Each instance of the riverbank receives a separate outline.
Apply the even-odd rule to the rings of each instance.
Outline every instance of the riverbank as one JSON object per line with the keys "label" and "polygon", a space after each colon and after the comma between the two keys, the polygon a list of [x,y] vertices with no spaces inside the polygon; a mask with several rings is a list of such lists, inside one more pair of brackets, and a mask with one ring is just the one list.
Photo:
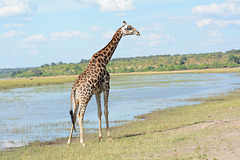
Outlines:
{"label": "riverbank", "polygon": [[[74,81],[77,77],[77,75],[70,75],[72,76],[68,76],[42,77],[37,77],[25,78],[13,79],[1,80],[0,83],[0,90],[5,90],[17,88],[33,87],[34,86],[48,85],[61,84],[74,82]],[[225,68],[213,69],[193,70],[172,71],[154,72],[137,72],[125,73],[121,73],[111,74],[112,76],[117,75],[125,75],[136,74],[134,75],[143,74],[163,74],[180,73],[178,74],[185,73],[240,73],[240,67],[236,67],[238,68]]]}
{"label": "riverbank", "polygon": [[78,76],[75,75],[71,76],[58,76],[52,77],[54,76],[48,77],[40,77],[22,78],[2,80],[0,82],[0,90],[5,90],[17,88],[33,87],[35,86],[50,85],[61,84],[73,82],[77,77]]}
{"label": "riverbank", "polygon": [[240,73],[240,67],[235,67],[237,68],[223,68],[211,69],[191,70],[186,70],[174,71],[170,71],[154,72],[138,72],[124,73],[120,73],[110,74],[113,75],[129,75],[136,74],[134,75],[141,74],[169,74],[173,73],[176,74],[180,73],[178,74],[185,73]]}
{"label": "riverbank", "polygon": [[[240,120],[239,116],[240,112],[240,89],[217,97],[201,98],[202,104],[179,107],[155,111],[151,113],[138,116],[138,118],[145,120],[137,121],[133,121],[124,125],[111,128],[111,134],[113,141],[106,140],[105,133],[103,142],[98,142],[98,133],[85,134],[87,147],[83,148],[79,143],[79,139],[75,137],[75,141],[70,148],[66,146],[67,138],[60,139],[56,141],[32,144],[28,146],[0,152],[1,159],[87,159],[234,159],[238,159],[240,155],[239,151],[240,147],[239,132],[240,134]],[[199,99],[192,99],[194,101]]]}

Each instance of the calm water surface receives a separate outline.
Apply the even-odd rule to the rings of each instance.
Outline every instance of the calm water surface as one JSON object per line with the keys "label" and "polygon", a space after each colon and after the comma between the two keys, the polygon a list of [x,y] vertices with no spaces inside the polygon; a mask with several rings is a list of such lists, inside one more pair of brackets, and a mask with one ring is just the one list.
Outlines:
{"label": "calm water surface", "polygon": [[[237,74],[231,73],[225,73],[223,74],[166,74],[144,75],[131,75],[111,76],[111,85],[109,101],[109,118],[111,122],[110,126],[122,124],[113,122],[126,122],[130,120],[134,120],[134,116],[150,112],[159,109],[194,104],[200,102],[187,102],[188,99],[193,98],[206,97],[235,90],[240,88],[240,78]],[[72,84],[68,84],[47,86],[14,89],[0,92],[0,132],[1,136],[0,143],[0,149],[25,145],[32,141],[44,141],[69,136],[70,122],[69,109],[70,111],[70,93]],[[93,96],[87,107],[84,119],[84,128],[89,128],[84,131],[90,132],[95,131],[98,126],[97,108],[96,103],[95,96]],[[78,130],[74,135],[80,135]]]}

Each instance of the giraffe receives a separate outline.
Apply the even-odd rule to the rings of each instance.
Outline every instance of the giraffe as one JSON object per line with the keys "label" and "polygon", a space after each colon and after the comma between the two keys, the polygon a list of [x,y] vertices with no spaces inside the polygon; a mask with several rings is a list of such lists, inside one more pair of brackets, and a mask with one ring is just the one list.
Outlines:
{"label": "giraffe", "polygon": [[[123,21],[124,25],[118,29],[109,43],[102,49],[93,55],[89,63],[84,72],[78,76],[76,80],[73,85],[71,92],[71,106],[70,112],[72,123],[71,131],[70,134],[69,139],[67,144],[70,145],[73,131],[75,128],[76,117],[78,118],[80,129],[80,142],[84,148],[85,145],[83,137],[83,120],[86,108],[88,103],[93,95],[95,95],[97,103],[98,112],[99,126],[99,141],[103,141],[102,133],[101,118],[102,114],[101,103],[101,94],[103,91],[104,101],[104,111],[106,126],[107,138],[111,139],[109,132],[109,127],[108,114],[109,116],[108,107],[108,103],[109,93],[110,85],[109,87],[110,76],[107,71],[106,66],[110,60],[119,42],[123,36],[128,35],[136,35],[140,36],[140,34],[135,28]],[[73,110],[71,109],[73,104]]]}

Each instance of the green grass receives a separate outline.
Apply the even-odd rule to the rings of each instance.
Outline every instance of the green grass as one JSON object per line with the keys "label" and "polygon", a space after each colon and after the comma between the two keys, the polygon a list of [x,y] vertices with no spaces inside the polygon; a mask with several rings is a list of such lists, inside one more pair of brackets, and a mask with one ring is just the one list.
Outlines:
{"label": "green grass", "polygon": [[[67,159],[135,159],[206,159],[210,157],[214,157],[211,159],[216,159],[211,152],[213,148],[217,151],[221,149],[220,145],[224,142],[228,142],[230,140],[218,138],[224,132],[231,132],[231,128],[227,127],[223,125],[219,128],[212,129],[208,127],[198,130],[199,129],[190,128],[199,125],[206,125],[210,122],[219,120],[239,118],[240,110],[240,91],[236,91],[221,96],[204,99],[203,103],[196,105],[179,107],[161,110],[139,116],[137,118],[144,118],[144,120],[134,121],[124,125],[111,128],[111,134],[113,141],[104,139],[104,142],[98,142],[98,133],[93,133],[85,135],[85,138],[87,147],[83,148],[79,143],[77,138],[70,148],[66,146],[67,139],[62,139],[58,141],[53,145],[49,145],[38,143],[8,151],[1,151],[0,154],[1,159]],[[207,140],[209,136],[216,137],[212,140]]]}
{"label": "green grass", "polygon": [[[68,76],[42,77],[22,78],[16,79],[0,80],[0,90],[6,90],[16,88],[32,87],[35,86],[47,85],[62,84],[67,83],[74,82],[77,77],[77,75],[71,75],[73,76]],[[117,75],[139,74],[159,74],[178,73],[240,73],[240,69],[239,67],[237,68],[227,68],[213,69],[193,70],[173,71],[153,72],[140,72],[126,73],[112,74],[112,76]]]}
{"label": "green grass", "polygon": [[0,90],[4,90],[16,88],[20,88],[29,87],[45,85],[62,84],[72,82],[78,77],[76,76],[57,76],[55,77],[40,77],[24,78],[14,79],[0,80]]}

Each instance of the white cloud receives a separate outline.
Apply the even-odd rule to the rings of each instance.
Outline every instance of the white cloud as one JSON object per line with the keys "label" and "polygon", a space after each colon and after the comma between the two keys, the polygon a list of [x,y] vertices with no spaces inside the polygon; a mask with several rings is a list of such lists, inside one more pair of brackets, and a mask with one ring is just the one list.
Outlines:
{"label": "white cloud", "polygon": [[96,25],[94,26],[93,26],[89,29],[93,32],[98,32],[103,30],[104,29]]}
{"label": "white cloud", "polygon": [[[235,3],[225,2],[227,3],[223,3],[219,4],[213,3],[209,5],[201,5],[197,6],[192,9],[192,12],[195,13],[202,15],[211,14],[223,16],[229,16],[240,15],[240,5],[239,3]],[[238,0],[237,2],[239,2]]]}
{"label": "white cloud", "polygon": [[163,43],[165,42],[158,40],[154,41],[150,41],[148,42],[149,46],[153,47],[161,45],[165,44]]}
{"label": "white cloud", "polygon": [[88,33],[80,31],[76,31],[68,32],[70,31],[65,31],[63,32],[54,32],[50,35],[50,39],[54,41],[58,41],[67,40],[73,38],[88,39],[92,39],[93,37],[88,34]]}
{"label": "white cloud", "polygon": [[142,31],[162,31],[163,30],[163,26],[162,23],[153,23],[151,24],[150,24],[146,26],[140,27],[139,29],[140,33]]}
{"label": "white cloud", "polygon": [[160,39],[164,36],[163,35],[162,33],[159,34],[151,33],[147,36],[143,36],[143,38],[149,40]]}
{"label": "white cloud", "polygon": [[229,2],[240,2],[240,0],[226,0]]}
{"label": "white cloud", "polygon": [[90,3],[89,1],[85,1],[84,3],[79,3],[84,1],[80,0],[40,0],[36,3],[38,4],[38,8],[37,12],[40,13],[48,14],[55,13],[63,13],[71,11],[71,12],[78,11],[84,9],[89,8],[91,4]]}
{"label": "white cloud", "polygon": [[226,42],[229,40],[223,39],[211,39],[209,40],[208,40],[202,44],[205,46],[214,46],[226,44]]}
{"label": "white cloud", "polygon": [[17,37],[23,35],[23,33],[22,32],[18,32],[14,30],[10,31],[2,35],[0,35],[0,38],[3,39]]}
{"label": "white cloud", "polygon": [[217,3],[213,3],[208,5],[200,5],[193,8],[192,11],[197,16],[201,15],[200,16],[202,17],[194,18],[198,20],[196,20],[196,24],[199,28],[204,27],[226,27],[229,25],[240,25],[240,19],[239,19],[236,17],[240,15],[240,0],[226,0],[226,2],[218,4]]}
{"label": "white cloud", "polygon": [[200,20],[196,21],[197,26],[200,28],[204,26],[208,25],[214,20],[212,19],[202,19],[204,20]]}
{"label": "white cloud", "polygon": [[4,17],[20,15],[27,14],[31,14],[35,12],[37,7],[35,6],[37,5],[29,0],[2,0],[2,2],[0,6],[0,17]]}
{"label": "white cloud", "polygon": [[219,31],[215,29],[216,30],[209,30],[207,34],[209,35],[207,36],[214,37],[221,37],[222,35]]}
{"label": "white cloud", "polygon": [[33,19],[29,17],[23,17],[22,19],[26,21],[31,21]]}
{"label": "white cloud", "polygon": [[175,37],[167,34],[160,33],[158,34],[154,33],[150,33],[150,34],[146,36],[142,36],[142,39],[144,39],[147,45],[152,47],[161,45],[165,45],[169,43],[175,42]]}
{"label": "white cloud", "polygon": [[14,28],[23,27],[25,25],[23,24],[19,24],[15,23],[13,24],[4,24],[4,27],[7,28]]}
{"label": "white cloud", "polygon": [[240,20],[218,20],[220,21],[216,20],[212,22],[214,23],[214,24],[221,27],[224,27],[228,25],[240,25]]}
{"label": "white cloud", "polygon": [[106,31],[108,32],[103,32],[101,35],[103,39],[111,39],[115,33],[115,31]]}
{"label": "white cloud", "polygon": [[47,41],[47,37],[42,34],[36,34],[38,35],[33,35],[26,38],[20,43],[21,47],[26,48],[32,48],[36,47],[36,43],[43,42]]}
{"label": "white cloud", "polygon": [[132,10],[136,8],[133,5],[133,0],[97,0],[97,4],[99,5],[101,11],[103,12],[107,12],[122,11]]}
{"label": "white cloud", "polygon": [[213,26],[211,25],[221,27],[225,27],[229,25],[240,25],[240,20],[220,20],[208,19],[204,19],[202,20],[196,21],[197,26],[201,28],[202,27],[209,26]]}
{"label": "white cloud", "polygon": [[28,37],[23,40],[28,43],[39,42],[44,42],[48,39],[42,34],[37,34],[39,35],[33,35]]}
{"label": "white cloud", "polygon": [[133,6],[134,1],[132,0],[76,0],[77,2],[81,1],[79,2],[86,3],[92,5],[98,5],[100,10],[100,11],[105,12],[111,12],[122,11],[126,11],[135,9],[135,6]]}
{"label": "white cloud", "polygon": [[160,34],[152,33],[151,33],[147,36],[143,36],[142,38],[147,40],[151,40],[166,39],[170,39],[174,40],[174,37],[167,34],[159,33]]}

